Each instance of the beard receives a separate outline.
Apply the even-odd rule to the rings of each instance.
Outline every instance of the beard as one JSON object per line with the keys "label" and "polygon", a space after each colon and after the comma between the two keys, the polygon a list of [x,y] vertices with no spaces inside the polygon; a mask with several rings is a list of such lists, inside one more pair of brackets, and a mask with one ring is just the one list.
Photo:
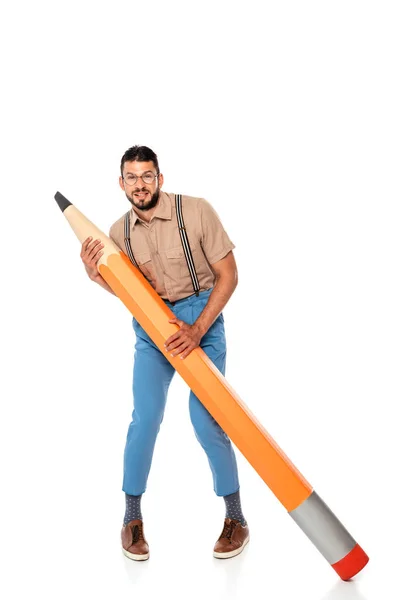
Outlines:
{"label": "beard", "polygon": [[134,194],[142,192],[150,192],[146,188],[138,189],[140,188],[135,189],[132,193],[132,198],[126,194],[126,196],[130,203],[139,210],[143,211],[147,211],[153,208],[157,205],[159,199],[160,191],[159,187],[157,187],[156,191],[151,197],[150,201],[144,205],[140,201],[136,202]]}

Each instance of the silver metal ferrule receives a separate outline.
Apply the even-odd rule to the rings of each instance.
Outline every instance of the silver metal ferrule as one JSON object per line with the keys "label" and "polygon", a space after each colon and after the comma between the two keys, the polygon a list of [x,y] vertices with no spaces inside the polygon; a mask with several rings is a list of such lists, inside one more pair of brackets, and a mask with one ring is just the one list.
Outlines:
{"label": "silver metal ferrule", "polygon": [[288,513],[304,532],[330,564],[334,564],[346,556],[355,546],[356,542],[329,508],[314,490],[310,496],[295,509]]}

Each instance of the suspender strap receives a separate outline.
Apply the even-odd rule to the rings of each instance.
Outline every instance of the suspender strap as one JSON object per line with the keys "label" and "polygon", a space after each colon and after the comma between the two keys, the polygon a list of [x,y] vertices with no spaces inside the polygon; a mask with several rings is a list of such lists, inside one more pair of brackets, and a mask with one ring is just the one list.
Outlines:
{"label": "suspender strap", "polygon": [[197,276],[191,251],[187,234],[184,224],[182,209],[182,196],[179,194],[175,196],[175,201],[177,218],[180,236],[186,260],[195,293],[197,297],[199,294],[200,287]]}
{"label": "suspender strap", "polygon": [[126,250],[126,252],[129,258],[136,268],[137,267],[140,271],[140,269],[134,257],[131,246],[130,239],[130,214],[128,211],[125,215],[124,224],[124,238]]}

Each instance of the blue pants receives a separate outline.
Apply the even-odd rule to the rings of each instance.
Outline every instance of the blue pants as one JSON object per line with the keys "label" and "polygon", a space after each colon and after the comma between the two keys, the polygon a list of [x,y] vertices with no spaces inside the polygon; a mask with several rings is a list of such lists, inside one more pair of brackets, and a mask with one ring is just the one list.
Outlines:
{"label": "blue pants", "polygon": [[[174,368],[135,319],[132,320],[136,338],[133,378],[134,409],[128,431],[124,455],[124,466],[123,491],[130,495],[140,495],[145,492],[156,440],[164,414],[169,385],[175,372]],[[192,391],[189,400],[190,417],[197,438],[207,455],[213,478],[215,494],[223,496],[236,492],[239,488],[237,465],[233,448],[228,437]],[[223,315],[221,314],[203,337],[200,346],[223,375],[225,374],[226,344]],[[198,297],[194,296],[178,301],[173,305],[166,300],[166,303],[178,318],[192,325],[204,309],[212,289],[200,293]]]}

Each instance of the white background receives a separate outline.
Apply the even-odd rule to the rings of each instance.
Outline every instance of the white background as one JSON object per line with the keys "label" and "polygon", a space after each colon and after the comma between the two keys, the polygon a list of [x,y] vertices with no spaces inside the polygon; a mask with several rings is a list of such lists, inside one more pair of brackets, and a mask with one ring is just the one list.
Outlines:
{"label": "white background", "polygon": [[[258,598],[324,600],[368,600],[398,596],[399,518],[398,469],[399,338],[399,133],[399,10],[397,1],[233,2],[43,2],[5,3],[1,11],[1,236],[2,262],[1,325],[2,357],[0,435],[1,453],[1,590],[4,598],[157,598]],[[174,378],[142,508],[152,558],[144,564],[123,558],[119,538],[124,509],[122,457],[132,407],[131,374],[134,340],[130,315],[120,301],[88,281],[79,257],[80,245],[52,197],[58,189],[104,232],[128,209],[127,201],[118,186],[119,162],[124,151],[133,144],[146,144],[157,152],[167,191],[205,197],[214,205],[235,245],[240,284],[224,312],[228,343],[227,380],[371,558],[369,565],[351,583],[343,583],[291,519],[245,458],[238,452],[243,508],[251,529],[251,542],[241,556],[226,562],[213,559],[211,550],[223,524],[224,502],[214,495],[208,463],[192,432],[187,406],[188,388],[179,377]]]}

